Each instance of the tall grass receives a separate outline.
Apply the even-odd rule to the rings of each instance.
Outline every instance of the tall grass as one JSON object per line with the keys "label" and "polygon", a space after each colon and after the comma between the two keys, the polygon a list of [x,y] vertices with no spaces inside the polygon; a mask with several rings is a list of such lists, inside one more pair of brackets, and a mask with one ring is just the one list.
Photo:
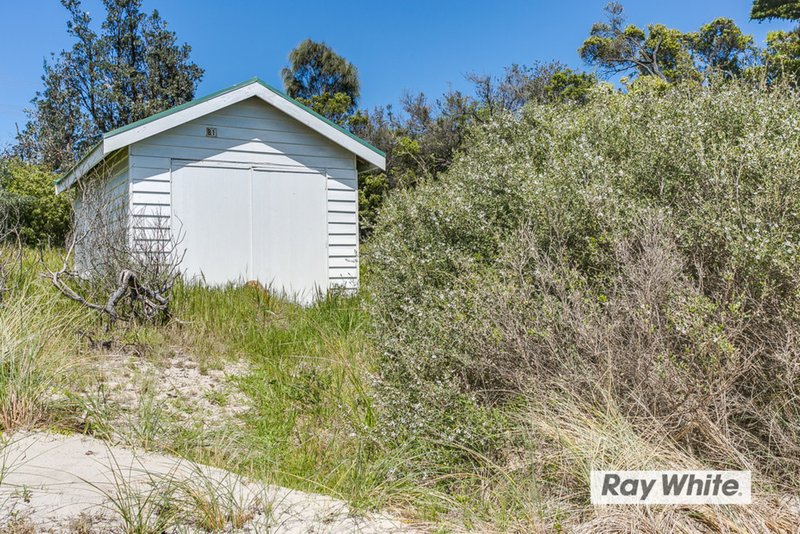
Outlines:
{"label": "tall grass", "polygon": [[[385,449],[373,434],[377,419],[371,382],[375,358],[368,334],[369,320],[359,297],[331,295],[306,308],[275,297],[258,286],[214,288],[178,284],[173,298],[175,321],[166,325],[117,325],[109,332],[96,315],[59,296],[39,274],[39,253],[27,251],[0,312],[0,422],[5,432],[23,428],[46,427],[79,431],[145,448],[165,450],[187,458],[236,471],[264,481],[337,496],[365,509],[408,500],[414,491],[403,477],[394,476],[400,463],[408,460],[409,451]],[[250,411],[239,420],[230,420],[228,427],[209,431],[201,425],[188,425],[171,416],[153,397],[153,388],[144,387],[127,420],[93,365],[119,350],[158,365],[177,353],[199,362],[200,372],[223,368],[234,362],[242,362],[247,373],[234,379],[249,400]],[[45,261],[57,259],[55,254],[45,254]]]}
{"label": "tall grass", "polygon": [[0,309],[0,426],[5,431],[27,428],[50,421],[63,406],[65,388],[73,375],[72,371],[79,362],[77,334],[86,317],[82,310],[69,306],[60,305],[36,278],[35,263],[27,256],[26,263],[10,278],[10,288]]}
{"label": "tall grass", "polygon": [[231,427],[235,440],[227,440],[222,452],[193,446],[190,440],[183,444],[184,451],[197,459],[211,460],[250,475],[290,487],[330,494],[347,499],[357,507],[375,508],[403,485],[402,479],[386,482],[394,463],[404,461],[397,452],[386,451],[375,438],[373,431],[376,421],[371,382],[375,358],[368,334],[369,320],[359,297],[329,295],[307,308],[275,297],[257,285],[214,289],[192,286],[178,286],[175,296],[175,313],[180,320],[171,339],[176,340],[206,368],[218,368],[231,361],[243,360],[250,367],[245,377],[238,378],[238,386],[250,398],[251,409],[243,418],[243,424]]}

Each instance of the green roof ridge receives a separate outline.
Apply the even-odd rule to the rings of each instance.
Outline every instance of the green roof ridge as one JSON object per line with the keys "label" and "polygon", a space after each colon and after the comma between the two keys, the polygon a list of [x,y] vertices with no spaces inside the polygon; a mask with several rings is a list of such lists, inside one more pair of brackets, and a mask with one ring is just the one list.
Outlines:
{"label": "green roof ridge", "polygon": [[384,157],[386,156],[385,152],[377,148],[353,133],[307,106],[283,92],[268,84],[262,80],[256,77],[254,81],[281,97],[304,110],[358,142],[369,149]]}
{"label": "green roof ridge", "polygon": [[110,131],[103,134],[103,140],[112,137],[129,130],[143,125],[204,102],[254,83],[259,84],[270,91],[307,112],[371,150],[385,158],[386,154],[366,141],[305,105],[257,77],[253,77],[237,84],[202,97],[171,108]]}
{"label": "green roof ridge", "polygon": [[[387,156],[384,152],[369,143],[336,123],[262,80],[258,77],[254,77],[240,83],[168,109],[107,132],[102,135],[103,140],[112,137],[129,130],[135,128],[212,99],[227,93],[255,83],[259,84],[270,91],[314,116],[369,149],[383,157]],[[60,177],[53,182],[57,184],[63,180],[67,175],[84,161],[97,147],[98,143],[86,152],[81,159]]]}

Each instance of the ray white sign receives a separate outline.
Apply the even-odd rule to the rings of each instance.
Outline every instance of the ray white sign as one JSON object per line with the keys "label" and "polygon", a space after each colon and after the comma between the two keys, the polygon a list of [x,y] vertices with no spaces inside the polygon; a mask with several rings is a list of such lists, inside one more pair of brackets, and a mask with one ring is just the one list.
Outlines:
{"label": "ray white sign", "polygon": [[751,504],[751,471],[591,471],[591,503],[599,505],[636,504]]}

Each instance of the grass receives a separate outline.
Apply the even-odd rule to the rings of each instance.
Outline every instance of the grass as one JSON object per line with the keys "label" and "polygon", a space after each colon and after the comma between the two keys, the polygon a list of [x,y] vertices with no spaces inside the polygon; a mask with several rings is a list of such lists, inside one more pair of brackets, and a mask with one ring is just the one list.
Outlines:
{"label": "grass", "polygon": [[228,528],[241,530],[262,509],[269,517],[271,507],[265,496],[248,490],[243,484],[242,479],[230,473],[225,474],[221,478],[212,476],[202,466],[192,465],[187,476],[177,484],[182,508],[188,510],[188,514],[196,525],[205,531],[214,532],[222,531]]}
{"label": "grass", "polygon": [[[369,484],[369,472],[384,459],[367,438],[376,421],[370,393],[371,349],[367,334],[368,322],[358,297],[330,296],[310,307],[301,307],[273,297],[256,286],[213,290],[184,286],[176,293],[176,314],[188,324],[181,326],[188,350],[209,368],[220,367],[224,361],[243,359],[248,362],[251,371],[237,383],[251,400],[251,410],[244,418],[243,446],[250,452],[238,468],[252,476],[269,478],[282,485],[347,497],[366,495],[364,487],[374,487],[378,481]],[[370,507],[369,499],[359,498],[360,504]]]}
{"label": "grass", "polygon": [[177,462],[164,473],[150,473],[142,462],[122,465],[112,452],[110,456],[109,487],[89,481],[84,481],[105,500],[108,511],[118,519],[124,534],[149,534],[175,530],[182,531],[189,525],[199,528],[202,532],[220,532],[241,529],[259,513],[266,513],[267,523],[270,518],[270,507],[266,497],[247,488],[241,478],[229,472],[217,474],[206,468],[195,464]]}
{"label": "grass", "polygon": [[[307,308],[274,297],[256,285],[210,289],[193,286],[177,286],[174,298],[175,322],[165,326],[119,325],[109,333],[95,316],[57,295],[39,275],[38,258],[29,250],[0,313],[0,424],[5,431],[33,427],[82,432],[152,450],[161,450],[292,488],[318,492],[349,500],[358,509],[375,509],[385,504],[389,495],[403,493],[407,480],[391,478],[397,463],[405,461],[402,451],[384,451],[371,434],[376,422],[371,386],[373,356],[368,334],[368,318],[359,297],[332,295]],[[247,396],[250,411],[220,428],[208,429],[202,421],[175,417],[155,395],[148,378],[132,369],[131,378],[137,385],[135,406],[126,409],[114,403],[114,393],[103,380],[97,364],[121,351],[131,358],[160,366],[179,353],[197,361],[201,375],[225,368],[233,362],[244,362],[248,371],[232,385]],[[232,401],[227,392],[211,391],[203,397],[213,405],[226,408]],[[193,406],[181,407],[190,414]]]}
{"label": "grass", "polygon": [[[370,321],[361,298],[332,295],[306,308],[275,298],[256,286],[210,289],[193,286],[177,286],[174,298],[175,322],[162,326],[133,325],[106,333],[98,319],[53,294],[46,282],[35,277],[36,267],[30,262],[0,314],[3,360],[0,370],[0,423],[5,431],[34,426],[81,432],[151,450],[160,450],[276,485],[331,495],[348,501],[355,510],[390,509],[410,517],[485,530],[540,530],[543,524],[558,524],[558,512],[537,507],[538,495],[532,468],[510,470],[502,462],[468,450],[454,450],[455,455],[468,458],[474,468],[462,471],[415,448],[401,445],[388,446],[375,435],[379,416],[372,385],[376,355],[370,340]],[[239,361],[246,363],[246,374],[235,378],[234,386],[247,396],[249,411],[217,428],[207,428],[204,421],[177,417],[159,397],[152,376],[134,365],[114,371],[129,373],[137,398],[127,409],[114,403],[115,393],[99,378],[98,363],[124,351],[130,361],[164,366],[176,355],[190,356],[199,366],[200,373],[211,373]],[[108,495],[111,507],[130,533],[162,529],[178,521],[177,510],[192,510],[193,522],[211,531],[246,522],[255,507],[238,504],[226,486],[196,475],[192,484],[173,484],[155,480],[149,489],[131,488],[124,477],[115,477],[115,490]],[[234,402],[225,392],[214,391],[203,398],[219,407]],[[194,408],[189,403],[181,408],[189,414]]]}
{"label": "grass", "polygon": [[57,301],[35,277],[34,266],[29,263],[13,276],[14,290],[6,299],[0,312],[0,428],[5,430],[31,427],[47,422],[55,412],[61,409],[65,399],[60,397],[71,380],[76,379],[77,369],[82,364],[82,355],[76,335],[87,315],[81,310]]}
{"label": "grass", "polygon": [[[256,286],[211,289],[194,286],[177,286],[173,304],[177,320],[165,326],[119,325],[109,333],[95,316],[58,296],[38,274],[37,258],[29,251],[0,312],[0,424],[6,433],[22,428],[45,428],[62,432],[79,432],[152,450],[159,450],[288,488],[327,494],[348,501],[355,510],[401,509],[415,516],[433,517],[447,498],[406,475],[403,466],[414,462],[420,452],[401,447],[387,448],[375,437],[377,415],[372,388],[375,356],[370,340],[369,318],[360,298],[333,294],[306,308],[275,297]],[[247,371],[232,384],[248,398],[248,412],[218,428],[208,428],[201,419],[179,418],[155,397],[147,375],[134,368],[129,374],[138,391],[134,407],[119,406],[99,367],[109,356],[126,353],[131,362],[141,361],[163,366],[179,353],[197,362],[201,373],[210,373],[236,362],[245,362]],[[132,533],[162,518],[150,515],[152,502],[141,503],[121,488],[115,499],[124,509]],[[207,524],[217,524],[225,514],[223,496],[209,498],[198,492],[195,505],[207,510]],[[216,390],[203,396],[209,403],[223,408],[233,402],[229,394]],[[192,405],[182,407],[191,416]]]}
{"label": "grass", "polygon": [[[174,298],[175,322],[161,326],[133,325],[106,333],[98,319],[56,296],[36,274],[36,267],[29,256],[0,312],[0,424],[5,432],[32,427],[81,432],[151,450],[159,450],[272,484],[330,495],[348,501],[356,511],[386,510],[444,528],[513,532],[559,531],[581,522],[600,531],[629,522],[678,525],[690,532],[699,522],[736,532],[735,525],[779,531],[794,520],[786,505],[778,505],[761,496],[750,510],[702,508],[680,516],[664,508],[618,514],[594,510],[586,504],[589,468],[703,467],[654,436],[640,436],[612,406],[602,412],[566,397],[546,406],[521,403],[503,408],[502,417],[511,419],[517,434],[506,440],[511,449],[480,453],[454,441],[437,444],[439,451],[450,451],[451,459],[418,447],[384,441],[376,431],[381,417],[372,384],[377,356],[371,343],[370,320],[361,297],[332,295],[306,308],[275,298],[255,285],[214,289],[178,285]],[[115,477],[108,504],[130,533],[147,532],[188,522],[211,532],[242,525],[259,512],[271,513],[267,500],[243,499],[235,484],[211,479],[199,471],[185,480],[155,476],[148,488],[132,487],[123,476]],[[244,362],[245,373],[232,379],[234,388],[246,396],[248,411],[211,429],[201,417],[186,417],[195,409],[191,402],[164,403],[151,372],[142,372],[141,363],[165,367],[175,357],[191,357],[204,375],[225,369],[235,362]],[[121,369],[135,387],[136,401],[128,408],[116,404],[114,392],[101,379],[98,363],[122,352],[129,358]],[[201,395],[210,404],[224,409],[241,398],[227,390],[212,390]]]}
{"label": "grass", "polygon": [[111,477],[111,489],[108,490],[97,484],[87,481],[90,486],[105,498],[108,510],[120,520],[124,534],[150,534],[156,532],[163,532],[178,522],[178,511],[173,503],[177,489],[173,481],[174,470],[166,476],[147,474],[149,480],[144,484],[134,482],[132,478],[134,466],[121,466],[114,455],[110,455],[112,462],[110,471]]}

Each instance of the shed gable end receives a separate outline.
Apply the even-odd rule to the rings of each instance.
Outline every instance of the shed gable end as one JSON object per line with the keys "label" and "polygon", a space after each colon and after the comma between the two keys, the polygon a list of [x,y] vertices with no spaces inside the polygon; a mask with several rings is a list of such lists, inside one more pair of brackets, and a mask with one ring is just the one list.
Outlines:
{"label": "shed gable end", "polygon": [[[358,287],[357,174],[355,156],[347,150],[258,98],[249,98],[134,143],[129,147],[131,206],[133,224],[140,229],[158,228],[172,217],[172,173],[176,162],[202,162],[209,165],[233,165],[260,168],[308,168],[326,175],[327,213],[328,269],[329,286]],[[214,129],[216,136],[207,135],[208,129]]]}

